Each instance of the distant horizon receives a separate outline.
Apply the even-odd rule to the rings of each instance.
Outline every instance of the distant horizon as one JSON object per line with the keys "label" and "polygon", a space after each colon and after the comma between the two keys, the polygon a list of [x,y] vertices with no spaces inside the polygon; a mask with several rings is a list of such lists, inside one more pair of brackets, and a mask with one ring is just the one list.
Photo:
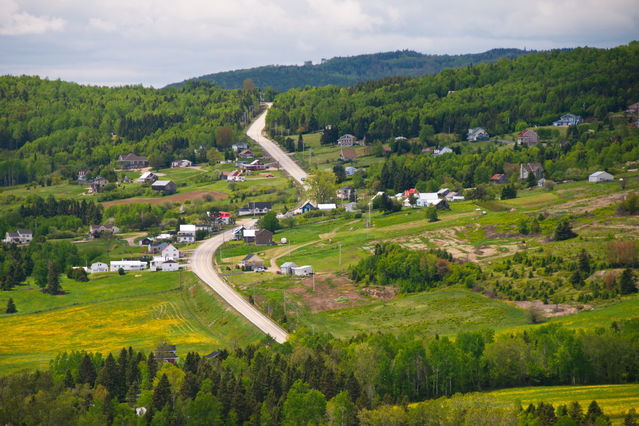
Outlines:
{"label": "distant horizon", "polygon": [[54,81],[57,80],[84,86],[101,87],[109,87],[114,88],[132,86],[141,86],[146,88],[161,89],[171,84],[178,83],[189,80],[194,80],[206,75],[230,72],[267,67],[294,66],[302,67],[306,61],[312,61],[312,66],[321,65],[323,59],[327,61],[335,59],[343,59],[371,55],[396,52],[409,51],[428,56],[460,56],[470,54],[478,54],[500,49],[516,49],[531,52],[541,52],[555,50],[565,50],[579,48],[588,48],[609,49],[624,45],[627,45],[636,40],[632,40],[617,45],[602,47],[588,45],[565,47],[556,47],[545,49],[532,49],[524,47],[495,47],[475,52],[443,53],[429,53],[423,52],[413,49],[400,49],[371,52],[358,53],[350,55],[344,55],[320,58],[319,60],[309,59],[305,60],[300,63],[274,63],[213,71],[187,77],[166,83],[160,86],[155,86],[151,84],[145,84],[141,82],[113,82],[110,84],[106,83],[82,82],[75,81],[62,78],[35,74],[14,74],[8,73],[2,75],[17,77],[23,76],[36,77],[46,80]]}
{"label": "distant horizon", "polygon": [[3,59],[0,64],[0,74],[30,75],[100,86],[140,84],[146,87],[163,87],[168,84],[207,74],[263,66],[267,64],[302,64],[305,60],[319,61],[323,58],[355,56],[365,52],[386,52],[401,48],[429,54],[458,54],[483,52],[501,46],[539,50],[585,46],[608,48],[639,39],[639,3],[635,0],[610,0],[606,3],[596,0],[513,0],[509,2],[498,0],[404,0],[393,2],[382,0],[238,0],[234,2],[186,0],[177,3],[164,0],[114,0],[104,3],[69,0],[58,2],[43,0],[0,0],[0,51]]}

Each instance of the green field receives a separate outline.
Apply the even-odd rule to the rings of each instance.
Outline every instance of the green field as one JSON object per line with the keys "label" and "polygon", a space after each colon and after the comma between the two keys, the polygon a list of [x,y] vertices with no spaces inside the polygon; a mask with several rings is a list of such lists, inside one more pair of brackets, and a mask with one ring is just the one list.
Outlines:
{"label": "green field", "polygon": [[591,401],[596,400],[605,413],[616,423],[621,423],[623,415],[630,409],[634,408],[639,411],[639,384],[627,384],[623,385],[570,386],[545,386],[522,388],[515,388],[489,392],[488,395],[492,396],[503,402],[503,407],[510,407],[517,402],[521,403],[524,408],[531,403],[536,404],[540,402],[551,403],[556,409],[558,405],[568,404],[574,401],[579,402],[585,413]]}
{"label": "green field", "polygon": [[400,296],[386,302],[378,301],[368,305],[305,315],[299,321],[300,325],[312,328],[317,331],[329,332],[338,337],[349,337],[364,332],[386,332],[395,333],[410,331],[418,335],[453,334],[461,331],[491,328],[496,329],[525,324],[526,318],[524,311],[503,302],[489,299],[479,294],[466,290],[453,288]]}
{"label": "green field", "polygon": [[160,342],[164,340],[177,345],[179,354],[183,355],[190,351],[209,352],[221,347],[230,347],[258,342],[264,337],[258,330],[231,310],[189,272],[143,272],[121,276],[109,273],[101,274],[87,283],[77,283],[64,279],[62,285],[67,294],[56,296],[42,294],[39,290],[22,286],[10,292],[0,293],[0,304],[5,305],[8,298],[13,297],[19,313],[11,315],[1,314],[0,321],[4,343],[0,349],[0,371],[6,372],[22,368],[36,367],[43,368],[61,351],[81,350],[106,352],[119,350],[123,346],[133,346],[139,350],[151,350]]}

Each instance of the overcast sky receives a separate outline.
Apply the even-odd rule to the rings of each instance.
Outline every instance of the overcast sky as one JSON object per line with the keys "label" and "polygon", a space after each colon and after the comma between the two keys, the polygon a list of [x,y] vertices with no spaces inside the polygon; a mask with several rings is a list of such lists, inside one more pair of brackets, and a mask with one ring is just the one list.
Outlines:
{"label": "overcast sky", "polygon": [[407,49],[433,54],[475,53],[498,47],[538,49],[581,46],[611,47],[639,39],[639,0],[302,0],[109,0],[98,2],[90,0],[0,0],[0,74],[26,74],[99,85],[142,84],[156,87],[208,73],[271,64],[301,64],[305,59],[317,62],[322,58]]}

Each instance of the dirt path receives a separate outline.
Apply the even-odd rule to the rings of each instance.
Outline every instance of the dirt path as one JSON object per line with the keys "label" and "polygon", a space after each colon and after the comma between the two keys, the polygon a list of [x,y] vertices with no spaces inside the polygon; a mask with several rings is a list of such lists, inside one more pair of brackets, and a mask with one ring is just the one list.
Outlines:
{"label": "dirt path", "polygon": [[331,231],[323,234],[319,234],[319,239],[315,240],[305,243],[286,247],[286,250],[279,251],[271,258],[270,262],[270,266],[268,271],[275,273],[280,270],[277,264],[277,260],[285,256],[287,256],[291,253],[296,250],[310,245],[315,244],[327,239],[332,238],[336,235],[338,230],[342,227],[350,225],[359,221],[355,220],[338,226]]}
{"label": "dirt path", "polygon": [[123,239],[128,243],[129,246],[134,246],[135,244],[135,239],[143,236],[147,234],[144,232],[138,232],[140,233],[135,233],[135,234],[129,237]]}

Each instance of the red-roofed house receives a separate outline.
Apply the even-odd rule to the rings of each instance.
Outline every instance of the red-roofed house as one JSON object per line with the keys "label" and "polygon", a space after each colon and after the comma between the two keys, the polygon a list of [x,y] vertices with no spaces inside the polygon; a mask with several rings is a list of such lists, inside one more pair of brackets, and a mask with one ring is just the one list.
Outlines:
{"label": "red-roofed house", "polygon": [[505,174],[494,174],[490,179],[490,183],[495,184],[505,184],[509,181],[508,180]]}
{"label": "red-roofed house", "polygon": [[539,141],[539,137],[536,131],[532,129],[527,129],[521,131],[518,136],[517,141],[520,144],[525,144],[529,146],[532,145],[536,145]]}
{"label": "red-roofed house", "polygon": [[410,188],[412,189],[405,190],[404,193],[404,198],[407,198],[411,196],[412,195],[418,196],[419,195],[419,191],[414,188]]}

